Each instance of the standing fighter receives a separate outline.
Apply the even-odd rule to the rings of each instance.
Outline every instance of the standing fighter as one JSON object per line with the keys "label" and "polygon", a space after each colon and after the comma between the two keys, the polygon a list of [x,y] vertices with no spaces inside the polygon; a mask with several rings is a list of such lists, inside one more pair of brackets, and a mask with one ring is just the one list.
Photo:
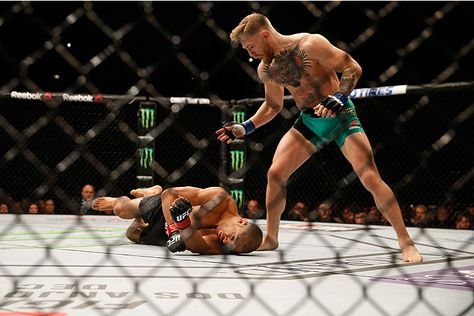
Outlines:
{"label": "standing fighter", "polygon": [[[239,42],[252,58],[261,59],[257,72],[264,85],[265,91],[265,100],[255,114],[248,120],[241,124],[228,123],[216,132],[219,140],[229,143],[236,137],[241,138],[273,119],[283,108],[285,88],[290,92],[301,113],[294,125],[281,139],[274,155],[272,164],[267,175],[268,179],[266,195],[267,221],[267,231],[259,250],[272,250],[278,247],[278,234],[280,218],[284,210],[286,201],[286,183],[290,176],[312,155],[325,143],[335,140],[343,154],[350,163],[364,186],[373,196],[377,207],[391,224],[396,232],[404,261],[421,263],[422,259],[407,231],[401,215],[401,211],[393,192],[381,178],[375,164],[372,149],[357,116],[354,105],[348,97],[355,86],[362,72],[361,67],[349,54],[335,47],[324,37],[318,34],[301,33],[290,35],[283,35],[276,31],[266,17],[256,12],[245,17],[229,36],[233,42]],[[336,73],[342,73],[340,80]]]}
{"label": "standing fighter", "polygon": [[135,219],[126,231],[127,238],[136,243],[162,246],[166,245],[171,252],[177,252],[186,250],[201,254],[213,254],[246,253],[256,250],[261,243],[263,234],[258,226],[239,216],[237,207],[233,199],[224,189],[217,187],[212,187],[204,189],[193,187],[177,187],[164,190],[158,185],[151,188],[132,190],[131,194],[137,198],[133,199],[123,196],[118,198],[106,197],[100,197],[95,199],[92,204],[93,209],[101,211],[112,211],[122,219]]}

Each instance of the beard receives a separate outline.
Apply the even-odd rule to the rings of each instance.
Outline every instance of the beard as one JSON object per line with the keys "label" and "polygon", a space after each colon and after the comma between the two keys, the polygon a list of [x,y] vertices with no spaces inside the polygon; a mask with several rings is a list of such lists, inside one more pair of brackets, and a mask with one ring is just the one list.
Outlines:
{"label": "beard", "polygon": [[264,64],[270,65],[274,57],[274,53],[270,46],[271,45],[265,44],[263,48],[263,55],[261,60],[262,60]]}

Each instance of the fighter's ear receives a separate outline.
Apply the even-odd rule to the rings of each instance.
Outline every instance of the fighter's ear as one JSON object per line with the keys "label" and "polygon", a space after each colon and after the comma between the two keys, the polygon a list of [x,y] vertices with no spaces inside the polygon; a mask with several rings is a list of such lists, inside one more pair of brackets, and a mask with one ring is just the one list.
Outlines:
{"label": "fighter's ear", "polygon": [[270,34],[268,30],[265,29],[261,31],[261,34],[264,39],[268,40],[270,36]]}
{"label": "fighter's ear", "polygon": [[227,245],[231,243],[232,241],[230,238],[226,237],[222,239],[222,243],[225,245]]}
{"label": "fighter's ear", "polygon": [[249,222],[248,218],[242,218],[244,217],[240,218],[239,217],[238,222],[241,224],[247,224]]}

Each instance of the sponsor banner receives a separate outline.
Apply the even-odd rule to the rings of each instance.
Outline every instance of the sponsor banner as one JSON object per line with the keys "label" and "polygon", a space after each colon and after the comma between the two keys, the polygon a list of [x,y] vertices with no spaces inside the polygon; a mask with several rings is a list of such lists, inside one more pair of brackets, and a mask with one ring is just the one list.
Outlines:
{"label": "sponsor banner", "polygon": [[104,100],[102,95],[75,94],[70,94],[66,93],[58,94],[54,94],[50,92],[23,92],[13,91],[10,93],[10,97],[15,99],[32,100],[38,100],[49,101],[55,99],[61,99],[57,101],[81,102],[92,103],[100,103]]}
{"label": "sponsor banner", "polygon": [[377,96],[387,96],[392,95],[405,94],[407,89],[407,85],[399,85],[395,86],[388,86],[372,88],[368,88],[354,89],[350,95],[350,98],[361,98]]}
{"label": "sponsor banner", "polygon": [[200,98],[182,97],[170,97],[170,103],[174,104],[178,103],[195,104],[211,104],[210,99],[204,98]]}
{"label": "sponsor banner", "polygon": [[243,168],[244,164],[245,158],[244,150],[232,150],[230,151],[231,159],[231,168],[232,172],[239,170],[239,169]]}
{"label": "sponsor banner", "polygon": [[146,169],[150,168],[153,159],[153,155],[154,151],[152,147],[148,147],[144,148],[140,148],[138,149],[139,155],[139,163],[141,168]]}
{"label": "sponsor banner", "polygon": [[43,94],[38,92],[34,93],[26,92],[21,92],[13,91],[10,93],[10,97],[16,99],[35,100],[41,100]]}
{"label": "sponsor banner", "polygon": [[154,127],[155,127],[155,109],[151,108],[140,108],[139,111],[139,115],[140,119],[139,120],[141,128],[146,129],[150,129]]}
{"label": "sponsor banner", "polygon": [[242,123],[244,122],[246,117],[246,113],[242,111],[236,111],[234,112],[233,113],[233,121],[237,123]]}
{"label": "sponsor banner", "polygon": [[230,190],[231,196],[235,201],[237,205],[239,208],[243,207],[244,203],[244,191],[240,189],[233,189],[235,190]]}
{"label": "sponsor banner", "polygon": [[66,101],[85,102],[90,102],[90,103],[94,102],[94,96],[90,95],[76,95],[63,93],[62,96],[63,100]]}

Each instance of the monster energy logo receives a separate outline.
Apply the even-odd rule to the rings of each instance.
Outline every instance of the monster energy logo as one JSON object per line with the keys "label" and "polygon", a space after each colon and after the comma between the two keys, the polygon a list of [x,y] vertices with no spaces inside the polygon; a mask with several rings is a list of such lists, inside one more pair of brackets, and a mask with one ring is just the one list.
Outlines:
{"label": "monster energy logo", "polygon": [[231,196],[236,202],[237,205],[240,209],[243,205],[243,190],[230,190]]}
{"label": "monster energy logo", "polygon": [[230,151],[231,155],[231,165],[232,171],[235,171],[243,167],[244,163],[244,151],[242,150],[232,150]]}
{"label": "monster energy logo", "polygon": [[151,108],[140,108],[140,121],[142,128],[148,129],[154,127],[155,121],[154,123],[155,114],[155,110]]}
{"label": "monster energy logo", "polygon": [[153,148],[139,148],[140,164],[141,167],[145,169],[149,168],[153,159]]}
{"label": "monster energy logo", "polygon": [[243,112],[233,112],[233,121],[235,121],[237,123],[243,123],[245,119],[245,114],[247,113]]}

